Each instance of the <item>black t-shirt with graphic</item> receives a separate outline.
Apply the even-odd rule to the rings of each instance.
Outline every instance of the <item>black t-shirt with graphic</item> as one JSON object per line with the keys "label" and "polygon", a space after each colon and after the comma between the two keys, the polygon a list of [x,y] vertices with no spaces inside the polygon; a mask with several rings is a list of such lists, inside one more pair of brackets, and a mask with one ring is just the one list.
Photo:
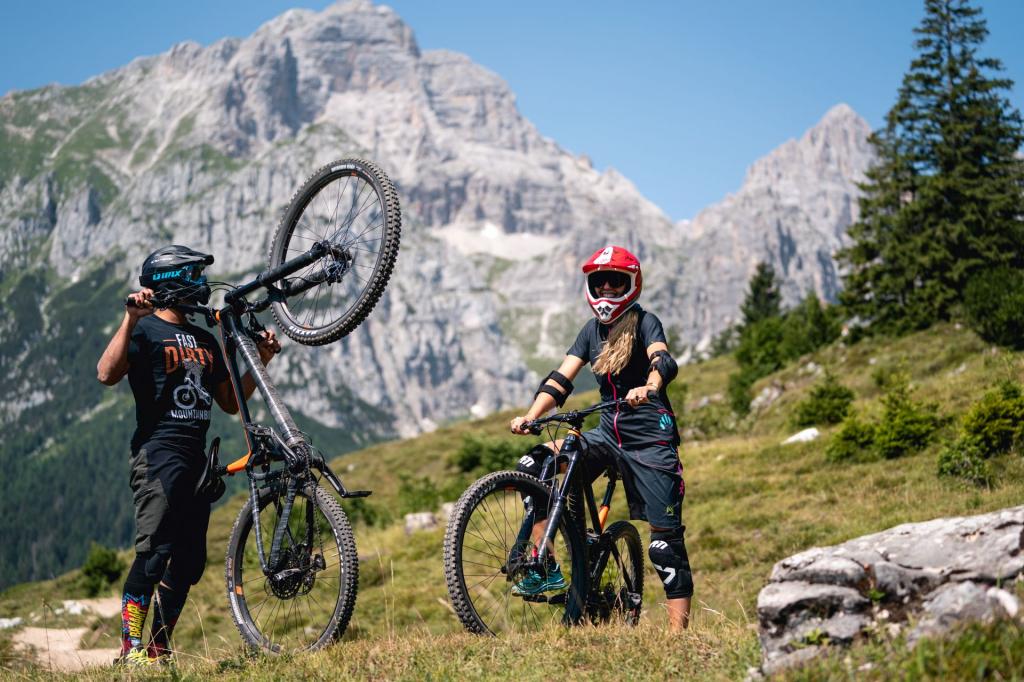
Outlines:
{"label": "black t-shirt with graphic", "polygon": [[[670,443],[678,447],[680,440],[673,410],[663,385],[656,398],[634,408],[625,407],[602,413],[600,427],[608,432],[623,447],[638,447],[655,443]],[[667,343],[662,324],[657,317],[636,305],[632,309],[639,314],[637,339],[626,367],[616,375],[595,373],[603,401],[624,398],[630,389],[647,384],[651,364],[646,351],[650,344],[657,342]],[[610,328],[593,318],[584,325],[567,354],[583,359],[593,365],[607,340]]]}
{"label": "black t-shirt with graphic", "polygon": [[173,324],[153,314],[139,319],[132,333],[128,353],[129,367],[128,378],[135,398],[137,427],[131,443],[132,453],[147,443],[159,443],[178,450],[201,451],[205,448],[206,433],[209,427],[213,400],[212,389],[229,377],[219,345],[210,331],[192,324]]}

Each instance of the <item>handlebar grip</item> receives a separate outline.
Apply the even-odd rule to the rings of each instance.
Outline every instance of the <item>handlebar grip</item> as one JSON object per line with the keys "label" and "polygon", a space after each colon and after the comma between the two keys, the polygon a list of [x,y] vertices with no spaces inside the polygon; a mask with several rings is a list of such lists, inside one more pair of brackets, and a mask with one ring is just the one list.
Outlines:
{"label": "handlebar grip", "polygon": [[130,296],[129,296],[125,298],[124,305],[127,307],[138,307],[136,304],[134,299]]}
{"label": "handlebar grip", "polygon": [[647,392],[647,397],[650,401],[651,400],[658,398],[658,392],[652,390]]}

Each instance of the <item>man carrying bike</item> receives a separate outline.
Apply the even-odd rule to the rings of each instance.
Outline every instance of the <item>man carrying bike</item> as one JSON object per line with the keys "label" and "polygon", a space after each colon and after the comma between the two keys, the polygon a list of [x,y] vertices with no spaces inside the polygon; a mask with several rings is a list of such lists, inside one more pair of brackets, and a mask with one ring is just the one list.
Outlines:
{"label": "man carrying bike", "polygon": [[[215,259],[183,246],[174,245],[154,251],[143,263],[140,279],[141,290],[130,295],[122,321],[97,364],[98,381],[112,387],[127,375],[136,404],[137,427],[131,442],[130,477],[136,520],[135,559],[125,580],[122,602],[122,652],[118,662],[143,666],[170,654],[168,642],[191,586],[199,582],[206,564],[206,536],[211,504],[220,494],[196,493],[195,487],[206,466],[205,443],[213,400],[230,415],[239,409],[218,341],[208,330],[193,324],[175,304],[206,304],[212,291],[202,270]],[[263,332],[258,348],[264,366],[281,348],[273,332]],[[143,628],[152,601],[156,602],[149,646],[143,646]],[[246,398],[256,387],[248,373],[241,383]],[[155,309],[154,299],[171,305]]]}
{"label": "man carrying bike", "polygon": [[[586,297],[595,317],[585,324],[560,367],[545,377],[527,414],[510,421],[511,432],[527,435],[526,423],[563,404],[573,389],[572,381],[589,361],[598,380],[603,402],[625,398],[634,409],[603,413],[598,427],[581,434],[586,444],[583,464],[590,483],[614,461],[618,466],[626,492],[631,518],[646,520],[652,525],[648,554],[665,587],[670,626],[676,631],[688,626],[693,585],[681,520],[681,507],[685,489],[678,453],[680,438],[665,386],[677,375],[677,366],[667,349],[666,337],[659,319],[636,304],[643,286],[640,263],[629,251],[615,245],[597,251],[582,267],[586,280]],[[558,565],[551,565],[544,576],[533,571],[513,587],[514,594],[533,595],[566,587]],[[544,458],[527,455],[521,459],[516,469],[538,477]],[[546,522],[539,521],[534,533],[539,538]],[[557,453],[560,441],[547,444]]]}

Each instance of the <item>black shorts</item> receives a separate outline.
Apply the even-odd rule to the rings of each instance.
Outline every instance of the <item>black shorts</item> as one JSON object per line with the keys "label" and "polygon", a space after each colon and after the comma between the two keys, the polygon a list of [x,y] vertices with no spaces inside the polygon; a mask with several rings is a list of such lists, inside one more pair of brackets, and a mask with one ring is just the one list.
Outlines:
{"label": "black shorts", "polygon": [[682,525],[681,510],[685,489],[682,466],[676,448],[670,443],[659,443],[628,449],[620,448],[612,435],[599,428],[595,428],[582,434],[588,446],[587,458],[597,456],[604,461],[609,457],[615,457],[629,506],[631,519],[648,521],[653,527],[672,531]]}
{"label": "black shorts", "polygon": [[148,443],[131,455],[131,484],[135,509],[136,532],[135,545],[136,552],[150,552],[161,546],[169,546],[179,543],[200,543],[204,548],[210,513],[210,504],[194,495],[194,488],[206,464],[203,452],[182,452],[158,443]]}
{"label": "black shorts", "polygon": [[[681,509],[685,491],[682,466],[676,448],[670,443],[658,443],[631,449],[620,448],[613,436],[598,428],[582,433],[585,443],[582,464],[586,482],[593,483],[613,462],[618,469],[626,496],[631,519],[648,521],[656,529],[674,530],[682,526]],[[516,469],[538,476],[543,463],[530,455],[526,455],[520,461]]]}

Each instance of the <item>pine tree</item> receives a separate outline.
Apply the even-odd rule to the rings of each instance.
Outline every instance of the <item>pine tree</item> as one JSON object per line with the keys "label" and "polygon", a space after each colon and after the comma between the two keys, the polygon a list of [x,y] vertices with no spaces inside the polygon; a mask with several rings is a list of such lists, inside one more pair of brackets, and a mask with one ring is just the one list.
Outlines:
{"label": "pine tree", "polygon": [[1012,80],[986,75],[1003,71],[999,60],[979,57],[978,50],[988,33],[979,9],[969,6],[968,0],[925,0],[925,18],[915,32],[917,54],[902,82],[895,105],[888,113],[885,127],[870,136],[879,161],[866,173],[859,221],[848,230],[854,244],[838,254],[847,271],[841,299],[850,311],[883,332],[903,332],[949,318],[971,276],[997,265],[1024,267],[1024,254],[1019,246],[1024,240],[1024,163],[1016,154],[1024,141],[1021,116],[1001,93],[1012,88]]}
{"label": "pine tree", "polygon": [[747,328],[763,319],[781,316],[781,296],[779,290],[779,285],[773,266],[766,262],[759,262],[755,274],[750,278],[748,291],[741,307],[743,319],[742,327]]}

